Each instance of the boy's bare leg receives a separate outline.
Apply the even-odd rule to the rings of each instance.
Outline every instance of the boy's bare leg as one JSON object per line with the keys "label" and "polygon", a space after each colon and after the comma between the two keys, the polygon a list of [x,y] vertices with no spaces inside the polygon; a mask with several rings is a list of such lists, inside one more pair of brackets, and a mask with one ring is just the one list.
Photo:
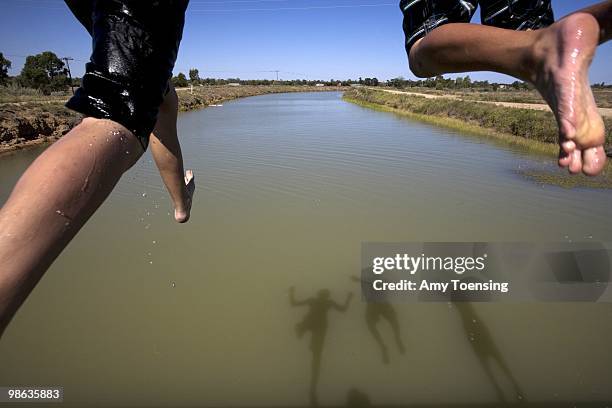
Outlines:
{"label": "boy's bare leg", "polygon": [[0,210],[0,336],[16,311],[51,264],[110,193],[124,172],[130,168],[142,154],[143,150],[137,138],[123,126],[109,120],[86,118],[76,127],[37,158],[19,180],[6,203]]}
{"label": "boy's bare leg", "polygon": [[574,173],[582,171],[589,175],[597,175],[603,168],[606,160],[603,145],[605,138],[603,122],[597,110],[588,79],[588,70],[598,44],[609,40],[610,32],[609,25],[612,18],[612,1],[607,1],[571,15],[544,29],[533,31],[515,31],[480,25],[457,23],[443,25],[435,29],[411,48],[409,58],[411,70],[418,76],[427,77],[445,73],[483,70],[499,72],[533,83],[553,110],[559,126],[561,146],[559,164]]}
{"label": "boy's bare leg", "polygon": [[177,222],[183,223],[189,220],[193,194],[195,190],[195,182],[192,170],[184,171],[182,155],[176,128],[178,107],[178,98],[175,90],[172,86],[160,107],[156,124],[150,139],[150,145],[152,154],[159,171],[174,204],[174,216]]}

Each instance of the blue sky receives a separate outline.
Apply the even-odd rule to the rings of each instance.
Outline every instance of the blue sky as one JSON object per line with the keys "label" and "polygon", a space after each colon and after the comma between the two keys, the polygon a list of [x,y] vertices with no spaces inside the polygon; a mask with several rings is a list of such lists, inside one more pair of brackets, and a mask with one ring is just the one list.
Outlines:
{"label": "blue sky", "polygon": [[[182,46],[174,73],[186,72],[192,67],[198,68],[202,77],[274,78],[276,74],[268,71],[280,70],[280,78],[335,79],[375,77],[386,79],[399,76],[415,78],[408,70],[403,46],[402,17],[397,4],[400,0],[190,0]],[[87,33],[72,16],[62,0],[0,0],[0,50],[14,63],[10,74],[18,74],[27,55],[50,50],[61,56],[71,56],[76,59],[72,65],[74,75],[81,76],[90,50],[90,39]],[[612,42],[600,47],[591,72],[591,82],[611,82]],[[553,0],[553,6],[557,18],[575,10],[597,2],[585,0]],[[475,73],[469,75],[474,79],[486,79],[506,82],[511,78],[491,73]],[[473,21],[480,21],[478,13]]]}

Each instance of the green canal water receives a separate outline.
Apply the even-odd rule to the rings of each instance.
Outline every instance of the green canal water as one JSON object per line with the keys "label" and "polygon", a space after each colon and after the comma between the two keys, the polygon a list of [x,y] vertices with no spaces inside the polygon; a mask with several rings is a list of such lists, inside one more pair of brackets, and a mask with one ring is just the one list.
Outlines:
{"label": "green canal water", "polygon": [[[65,406],[307,406],[316,398],[321,405],[342,405],[368,401],[375,405],[418,404],[489,404],[525,402],[576,403],[612,400],[612,304],[469,304],[459,307],[447,303],[393,304],[376,313],[360,299],[360,287],[350,277],[359,273],[362,241],[612,241],[612,191],[543,186],[518,175],[523,169],[554,169],[554,164],[450,131],[346,103],[339,93],[261,95],[227,103],[223,106],[181,114],[179,128],[187,167],[195,170],[197,189],[191,222],[183,226],[172,222],[170,202],[148,153],[123,179],[109,199],[53,265],[17,315],[0,342],[0,385],[63,385]],[[43,149],[34,149],[3,157],[0,161],[0,203],[4,202],[19,175]],[[356,295],[346,311],[329,310],[313,299],[311,306],[291,306],[288,288],[294,287],[297,300],[312,299],[324,288],[336,303],[343,303],[350,291]],[[318,385],[311,387],[313,355],[320,364]],[[398,329],[389,324],[388,316],[397,316]]]}

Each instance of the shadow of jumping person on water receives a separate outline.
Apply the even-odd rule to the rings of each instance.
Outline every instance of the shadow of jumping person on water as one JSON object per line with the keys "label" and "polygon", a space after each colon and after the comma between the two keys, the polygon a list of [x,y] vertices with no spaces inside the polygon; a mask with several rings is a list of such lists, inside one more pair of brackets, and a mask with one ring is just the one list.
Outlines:
{"label": "shadow of jumping person on water", "polygon": [[362,391],[356,388],[352,388],[347,392],[346,404],[345,406],[349,408],[367,408],[373,406],[370,399],[368,395]]}
{"label": "shadow of jumping person on water", "polygon": [[502,354],[495,343],[493,338],[488,328],[476,312],[468,296],[459,292],[452,293],[452,301],[455,309],[459,314],[467,337],[471,346],[487,376],[495,389],[497,395],[501,404],[506,404],[506,399],[504,395],[503,389],[495,375],[493,368],[493,363],[496,363],[500,370],[506,377],[508,381],[512,384],[516,397],[520,403],[526,402],[524,398],[521,390]]}
{"label": "shadow of jumping person on water", "polygon": [[[400,327],[396,310],[388,300],[378,299],[376,301],[370,300],[366,302],[365,317],[366,324],[370,333],[372,334],[381,351],[383,364],[390,364],[388,348],[383,339],[378,328],[378,324],[381,319],[386,320],[389,324],[391,328],[396,345],[400,354],[405,354],[405,347],[402,341]],[[373,283],[356,276],[351,276],[351,280],[358,283],[371,285]]]}
{"label": "shadow of jumping person on water", "polygon": [[330,298],[330,291],[326,289],[319,290],[316,296],[300,301],[296,300],[294,287],[289,288],[289,296],[290,304],[295,307],[300,306],[308,306],[308,311],[302,320],[296,326],[296,333],[298,338],[302,338],[306,332],[311,332],[310,345],[310,349],[312,353],[311,368],[311,377],[309,393],[310,402],[311,406],[318,406],[317,391],[317,387],[320,376],[321,362],[324,343],[328,327],[328,311],[333,310],[344,312],[348,309],[353,293],[348,293],[346,300],[342,305],[337,303]]}

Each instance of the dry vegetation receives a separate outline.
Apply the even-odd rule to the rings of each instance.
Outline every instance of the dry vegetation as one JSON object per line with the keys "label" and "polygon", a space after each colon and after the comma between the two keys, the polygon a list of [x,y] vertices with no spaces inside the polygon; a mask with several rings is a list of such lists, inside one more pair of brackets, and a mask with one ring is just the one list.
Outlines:
{"label": "dry vegetation", "polygon": [[[544,104],[545,102],[538,92],[534,90],[523,90],[503,89],[495,91],[489,91],[477,88],[469,89],[439,89],[423,87],[412,87],[403,89],[410,92],[440,95],[453,95],[466,100],[500,102]],[[612,108],[612,89],[606,88],[593,88],[593,93],[598,107],[603,108]]]}

